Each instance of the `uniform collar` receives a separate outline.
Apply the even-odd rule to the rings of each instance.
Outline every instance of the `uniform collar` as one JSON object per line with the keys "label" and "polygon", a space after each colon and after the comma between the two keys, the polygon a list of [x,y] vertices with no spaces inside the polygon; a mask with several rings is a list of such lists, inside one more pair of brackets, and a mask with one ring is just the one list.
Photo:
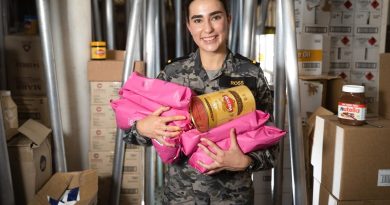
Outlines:
{"label": "uniform collar", "polygon": [[[208,79],[207,73],[206,72],[202,65],[200,57],[199,49],[197,49],[196,53],[195,51],[194,62],[195,60],[194,65],[195,74],[201,78],[202,80]],[[220,69],[219,74],[214,77],[214,79],[217,78],[224,73],[224,72],[227,68],[231,68],[235,66],[231,66],[233,56],[232,52],[228,49],[228,52],[223,64],[222,68]]]}

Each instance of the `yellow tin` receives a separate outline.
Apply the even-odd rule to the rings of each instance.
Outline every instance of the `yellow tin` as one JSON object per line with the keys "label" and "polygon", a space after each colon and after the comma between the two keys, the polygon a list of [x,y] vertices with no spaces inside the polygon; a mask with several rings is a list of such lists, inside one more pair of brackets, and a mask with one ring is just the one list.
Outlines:
{"label": "yellow tin", "polygon": [[205,132],[213,128],[237,118],[256,110],[256,106],[254,97],[252,93],[249,88],[244,85],[234,87],[210,93],[197,96],[192,98],[190,106],[191,119],[196,128],[201,132]]}
{"label": "yellow tin", "polygon": [[90,43],[91,49],[91,59],[94,60],[102,60],[106,59],[106,42],[102,41],[95,41]]}

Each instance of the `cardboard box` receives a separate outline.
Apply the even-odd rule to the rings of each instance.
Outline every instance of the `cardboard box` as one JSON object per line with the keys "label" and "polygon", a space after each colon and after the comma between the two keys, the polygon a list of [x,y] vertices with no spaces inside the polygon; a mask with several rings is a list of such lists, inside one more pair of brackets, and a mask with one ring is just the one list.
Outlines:
{"label": "cardboard box", "polygon": [[339,123],[336,116],[317,116],[314,134],[311,162],[314,168],[313,175],[333,196],[340,200],[363,200],[390,199],[390,162],[388,145],[390,144],[390,120],[379,120],[370,122],[373,124],[382,125],[383,129],[371,125],[355,126],[344,125]]}
{"label": "cardboard box", "polygon": [[[341,95],[342,86],[346,83],[345,82],[344,80],[338,76],[325,75],[315,76],[302,76],[302,75],[298,78],[305,81],[314,81],[319,82],[323,85],[322,100],[321,106],[335,113],[337,113],[338,105],[338,100]],[[302,97],[301,101],[307,100],[303,98]]]}
{"label": "cardboard box", "polygon": [[47,97],[34,97],[18,96],[14,96],[13,98],[18,107],[18,114],[19,122],[22,123],[26,122],[29,119],[33,119],[43,124],[48,127],[51,127],[51,125],[49,113],[49,108],[48,101]]}
{"label": "cardboard box", "polygon": [[330,45],[330,41],[329,37],[324,35],[318,34],[297,34],[297,43],[298,61],[299,75],[320,75],[323,73],[327,73],[329,69],[329,59]]}
{"label": "cardboard box", "polygon": [[91,100],[91,104],[109,105],[111,100],[118,99],[119,97],[119,89],[121,88],[122,84],[121,82],[90,82]]}
{"label": "cardboard box", "polygon": [[300,107],[301,109],[301,115],[302,121],[306,122],[308,117],[319,107],[322,105],[323,89],[323,85],[321,82],[315,81],[309,81],[299,80],[299,86],[301,103]]}
{"label": "cardboard box", "polygon": [[128,204],[135,205],[141,205],[142,201],[142,197],[139,195],[132,195],[122,194],[121,193],[120,198],[119,204],[122,205],[130,205]]}
{"label": "cardboard box", "polygon": [[390,119],[390,82],[388,78],[389,78],[390,74],[390,53],[384,53],[380,55],[380,60],[379,81],[379,115],[385,117],[386,119]]}
{"label": "cardboard box", "polygon": [[117,128],[115,114],[111,107],[112,106],[108,104],[106,105],[92,105],[90,106],[91,110],[90,125],[91,128]]}
{"label": "cardboard box", "polygon": [[52,176],[52,157],[51,144],[48,137],[51,132],[51,130],[38,122],[33,120],[29,120],[17,129],[21,134],[14,137],[8,144],[8,148],[14,188],[16,204],[26,204],[32,200],[36,193],[46,182]]}
{"label": "cardboard box", "polygon": [[13,94],[18,95],[46,95],[46,81],[44,76],[42,56],[41,42],[39,36],[27,35],[7,35],[4,42],[5,44],[6,62],[8,85]]}
{"label": "cardboard box", "polygon": [[[92,151],[114,151],[116,140],[115,142],[117,128],[109,128],[103,129],[97,128],[94,128],[90,129],[90,146],[89,150]],[[145,148],[142,145],[126,144],[126,149],[127,149],[135,151],[141,151]]]}
{"label": "cardboard box", "polygon": [[115,51],[111,50],[107,52],[107,59],[105,60],[92,60],[88,62],[88,80],[91,81],[103,81],[118,82],[122,82],[123,68],[125,53],[125,51]]}
{"label": "cardboard box", "polygon": [[76,172],[58,173],[54,174],[41,190],[37,194],[34,199],[29,205],[44,205],[48,204],[48,196],[49,196],[57,200],[61,199],[60,198],[67,189],[79,188],[80,192],[80,200],[75,205],[97,205],[98,178],[94,170],[84,170],[86,171]]}
{"label": "cardboard box", "polygon": [[340,200],[338,199],[334,196],[316,179],[314,179],[313,190],[313,205],[386,205],[390,204],[390,200],[346,200],[348,201]]}
{"label": "cardboard box", "polygon": [[[99,175],[99,176],[110,175],[112,174],[114,154],[113,150],[109,152],[89,152],[89,166],[91,169],[95,169]],[[126,150],[125,155],[123,171],[124,173],[141,174],[143,173],[143,166],[144,156],[143,152]]]}

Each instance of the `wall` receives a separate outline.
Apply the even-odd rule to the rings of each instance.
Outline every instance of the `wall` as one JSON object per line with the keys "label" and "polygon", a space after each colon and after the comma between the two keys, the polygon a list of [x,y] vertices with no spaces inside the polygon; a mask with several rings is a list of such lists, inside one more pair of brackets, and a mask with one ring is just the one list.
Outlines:
{"label": "wall", "polygon": [[68,171],[80,170],[88,168],[88,156],[89,112],[89,87],[87,79],[87,62],[89,59],[89,43],[91,40],[91,1],[68,0],[66,1],[58,0],[50,1],[51,20],[55,58],[56,62],[59,96],[64,136],[65,150],[67,158]]}

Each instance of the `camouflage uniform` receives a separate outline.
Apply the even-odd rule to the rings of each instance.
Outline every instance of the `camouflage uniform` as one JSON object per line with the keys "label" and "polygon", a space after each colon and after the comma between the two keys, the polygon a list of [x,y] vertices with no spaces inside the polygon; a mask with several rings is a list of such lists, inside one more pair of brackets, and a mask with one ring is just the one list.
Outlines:
{"label": "camouflage uniform", "polygon": [[[222,171],[216,174],[210,176],[201,174],[187,164],[187,157],[183,155],[179,162],[170,166],[167,174],[163,200],[164,204],[253,204],[253,196],[254,192],[250,172],[255,171],[269,169],[273,167],[275,160],[277,145],[266,149],[252,152],[247,154],[253,159],[254,163],[251,170],[238,172],[226,171]],[[249,60],[239,55],[234,55],[229,51],[223,66],[211,80],[202,66],[198,50],[186,57],[177,59],[166,66],[164,70],[159,74],[157,78],[189,87],[199,94],[209,93],[230,87],[229,83],[234,82],[244,82],[251,90],[255,97],[257,109],[272,113],[273,101],[268,85],[261,69]],[[129,143],[142,144],[150,144],[150,139],[140,136],[134,127],[125,133],[127,133],[125,141]]]}

